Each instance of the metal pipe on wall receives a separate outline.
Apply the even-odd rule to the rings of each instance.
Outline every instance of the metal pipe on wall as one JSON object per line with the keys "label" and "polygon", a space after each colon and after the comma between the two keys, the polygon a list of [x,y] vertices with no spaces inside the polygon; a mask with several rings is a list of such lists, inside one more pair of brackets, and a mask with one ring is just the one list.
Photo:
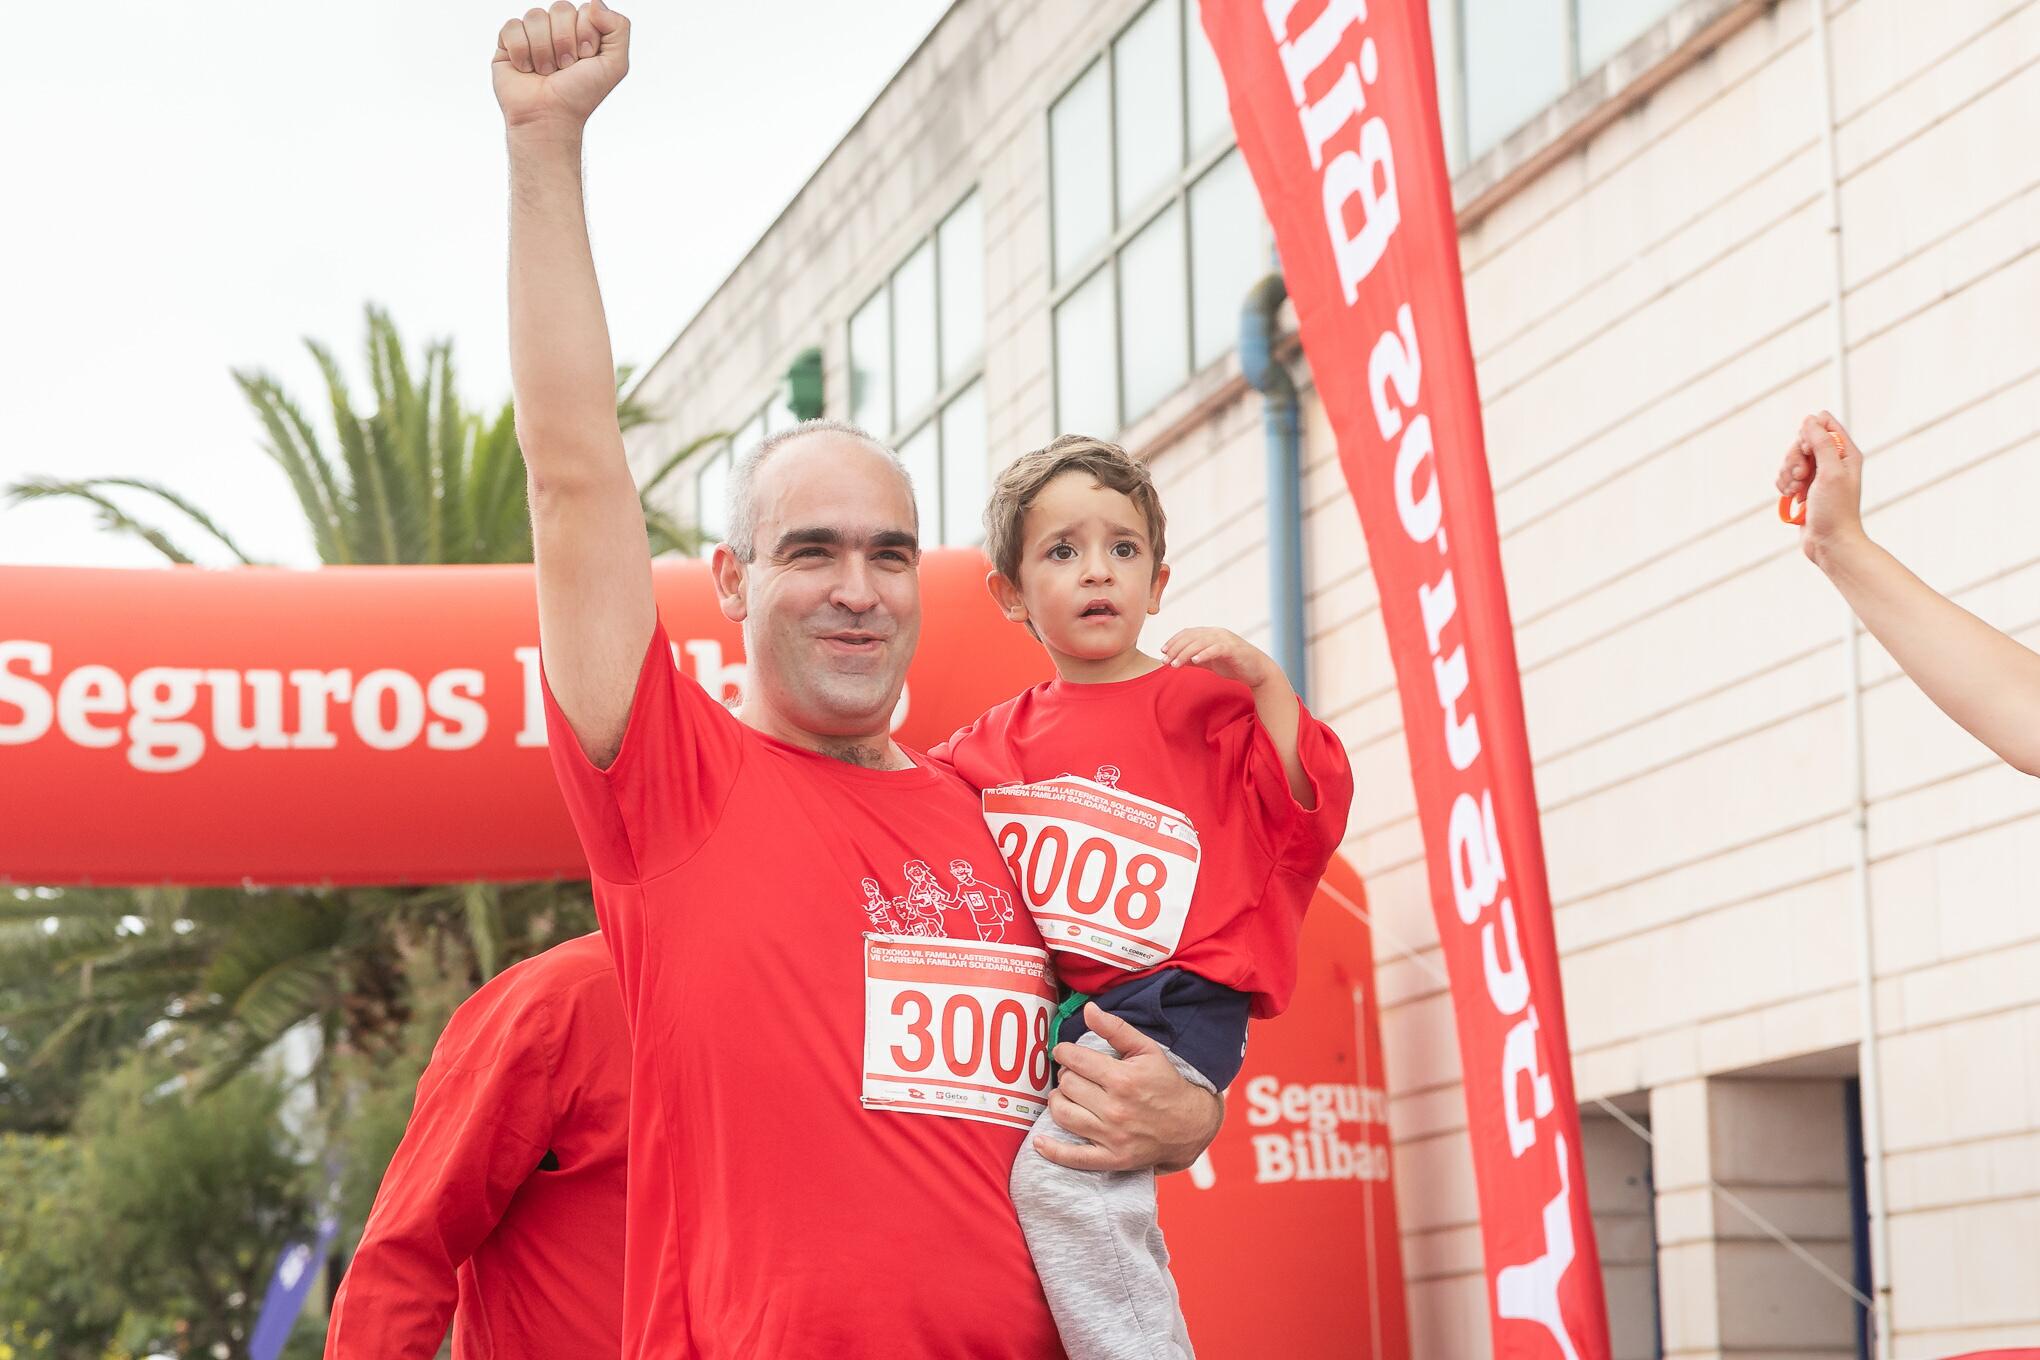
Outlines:
{"label": "metal pipe on wall", "polygon": [[1285,366],[1273,354],[1277,314],[1287,297],[1285,281],[1278,272],[1261,277],[1250,289],[1242,308],[1239,356],[1245,381],[1262,393],[1266,439],[1266,492],[1270,593],[1270,654],[1282,666],[1298,696],[1308,700],[1304,626],[1299,405],[1296,384]]}
{"label": "metal pipe on wall", "polygon": [[[1850,799],[1853,901],[1858,949],[1858,998],[1861,1033],[1858,1064],[1861,1093],[1865,1194],[1871,1243],[1872,1327],[1878,1358],[1892,1360],[1895,1342],[1891,1326],[1890,1244],[1885,1181],[1880,1052],[1876,1015],[1874,942],[1869,877],[1868,803],[1859,626],[1853,612],[1844,605],[1842,641],[1845,664],[1846,732],[1850,755]],[[1833,61],[1827,22],[1827,0],[1811,0],[1813,45],[1819,70],[1819,117],[1830,255],[1829,302],[1834,390],[1832,413],[1846,427],[1851,421],[1838,164]]]}

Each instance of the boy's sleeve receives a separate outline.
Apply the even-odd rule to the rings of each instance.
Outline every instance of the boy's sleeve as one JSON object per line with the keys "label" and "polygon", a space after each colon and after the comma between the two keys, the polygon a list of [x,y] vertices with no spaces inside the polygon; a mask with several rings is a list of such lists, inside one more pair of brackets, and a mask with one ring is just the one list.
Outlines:
{"label": "boy's sleeve", "polygon": [[1280,868],[1311,877],[1319,876],[1345,836],[1354,789],[1350,763],[1336,731],[1313,716],[1299,698],[1298,757],[1315,798],[1308,809],[1296,800],[1275,744],[1248,701],[1244,716],[1231,723],[1220,739],[1219,749],[1231,755],[1225,767],[1237,771],[1264,831],[1266,847]]}
{"label": "boy's sleeve", "polygon": [[541,671],[548,743],[555,773],[591,869],[599,877],[613,883],[641,883],[681,863],[698,848],[719,819],[742,762],[744,748],[737,720],[693,681],[678,672],[663,621],[656,625],[642,660],[622,746],[607,768],[597,767],[583,751]]}
{"label": "boy's sleeve", "polygon": [[437,1355],[455,1309],[460,1268],[494,1229],[515,1193],[543,1160],[552,1139],[553,1121],[545,1036],[551,1019],[544,1007],[524,1007],[483,992],[461,1007],[447,1026],[419,1083],[413,1114],[377,1194],[366,1228],[332,1306],[324,1360],[430,1360]]}
{"label": "boy's sleeve", "polygon": [[985,756],[990,744],[984,731],[989,713],[957,730],[949,737],[923,753],[929,761],[954,773],[973,789],[978,791],[1005,781],[987,777],[988,765]]}
{"label": "boy's sleeve", "polygon": [[1282,855],[1283,866],[1319,877],[1345,838],[1355,789],[1350,761],[1337,731],[1313,716],[1299,698],[1298,751],[1301,765],[1316,797],[1312,808],[1306,810],[1296,803],[1272,743],[1263,730],[1262,741],[1272,762],[1276,787],[1294,819],[1294,836]]}

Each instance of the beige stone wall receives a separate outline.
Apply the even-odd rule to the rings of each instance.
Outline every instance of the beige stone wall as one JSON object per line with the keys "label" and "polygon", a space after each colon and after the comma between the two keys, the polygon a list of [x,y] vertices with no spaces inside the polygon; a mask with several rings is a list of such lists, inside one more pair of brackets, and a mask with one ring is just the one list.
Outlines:
{"label": "beige stone wall", "polygon": [[[1466,228],[1460,243],[1551,875],[1579,1092],[1648,1110],[1659,1147],[1640,1160],[1606,1127],[1589,1139],[1625,1356],[1642,1350],[1633,1169],[1652,1166],[1667,1355],[1834,1355],[1837,1294],[1718,1204],[1706,1179],[1752,1191],[1838,1266],[1839,1089],[1858,1042],[1840,604],[1775,520],[1766,484],[1800,414],[1835,401],[1810,0],[1782,0]],[[2032,644],[2040,637],[2040,0],[1847,0],[1833,9],[1853,429],[1870,450],[1871,528],[1935,586]],[[1864,641],[1869,827],[1898,1354],[1920,1358],[2040,1337],[2040,783],[2006,770],[1938,713]],[[1051,435],[1046,106],[1138,4],[962,0],[642,384],[664,423],[632,442],[640,466],[670,439],[746,417],[796,352],[823,345],[831,413],[843,410],[847,315],[972,184],[983,195],[987,242],[987,410],[995,458]],[[1365,553],[1320,408],[1306,392],[1304,497],[1311,702],[1347,739],[1361,788],[1346,849],[1371,887],[1415,1353],[1428,1359],[1487,1353],[1479,1243],[1450,1003],[1443,990],[1396,699]],[[1126,436],[1152,452],[1169,510],[1175,580],[1151,644],[1188,622],[1219,622],[1267,638],[1262,412],[1228,356]],[[1805,1157],[1783,1185],[1766,1172]]]}

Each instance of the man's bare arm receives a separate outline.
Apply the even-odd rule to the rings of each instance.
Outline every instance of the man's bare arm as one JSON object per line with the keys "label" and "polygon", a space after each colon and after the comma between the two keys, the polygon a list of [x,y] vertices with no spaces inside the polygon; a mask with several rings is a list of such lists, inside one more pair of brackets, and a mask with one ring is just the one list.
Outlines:
{"label": "man's bare arm", "polygon": [[1224,1100],[1180,1076],[1160,1044],[1121,1018],[1088,1003],[1085,1009],[1085,1025],[1114,1048],[1116,1057],[1068,1043],[1057,1044],[1053,1056],[1063,1072],[1048,1104],[1059,1126],[1088,1141],[1075,1144],[1037,1135],[1032,1144],[1046,1159],[1074,1169],[1123,1171],[1151,1168],[1164,1173],[1186,1169],[1215,1139],[1223,1122]]}
{"label": "man's bare arm", "polygon": [[1866,534],[1860,516],[1862,452],[1830,414],[1823,412],[1806,420],[1782,465],[1777,484],[1781,493],[1804,497],[1807,508],[1801,546],[1830,579],[1865,626],[1930,700],[2001,758],[2026,774],[2040,775],[2040,656],[1936,592]]}
{"label": "man's bare arm", "polygon": [[492,66],[495,90],[505,118],[510,182],[509,333],[518,438],[527,466],[542,649],[548,682],[585,753],[605,767],[620,749],[642,656],[655,622],[648,543],[616,416],[613,360],[586,223],[581,172],[582,138],[587,118],[628,70],[629,22],[597,0],[576,7],[563,1],[504,25]]}

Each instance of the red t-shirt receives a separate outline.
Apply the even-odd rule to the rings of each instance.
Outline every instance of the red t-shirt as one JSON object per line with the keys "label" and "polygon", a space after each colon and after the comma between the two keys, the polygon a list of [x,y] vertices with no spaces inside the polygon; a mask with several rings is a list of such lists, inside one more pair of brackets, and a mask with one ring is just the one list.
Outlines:
{"label": "red t-shirt", "polygon": [[455,1360],[533,1360],[615,1354],[621,1330],[626,1134],[629,1097],[628,1032],[613,969],[600,935],[587,935],[504,970],[454,1012],[419,1083],[414,1109],[332,1309],[325,1360],[428,1360],[437,1354],[452,1318]]}
{"label": "red t-shirt", "polygon": [[[1353,791],[1350,767],[1338,735],[1303,709],[1297,747],[1316,799],[1308,811],[1297,802],[1246,686],[1195,667],[1162,667],[1129,680],[1090,684],[1049,680],[992,709],[929,753],[980,790],[1078,777],[1059,799],[1070,811],[1060,840],[1035,853],[1044,819],[1023,814],[1048,809],[986,795],[985,812],[1018,880],[1028,880],[1035,910],[1059,889],[1075,893],[1081,905],[1041,919],[1063,981],[1092,995],[1171,966],[1249,994],[1254,1017],[1279,1015],[1294,992],[1301,922],[1329,859],[1343,838]],[[1179,941],[1165,962],[1129,965],[1061,947],[1067,937],[1126,934],[1114,913],[1123,901],[1137,914],[1152,903],[1140,890],[1195,867]],[[1087,812],[1110,805],[1109,790],[1161,808],[1150,817],[1156,837],[1148,843],[1100,840],[1096,830],[1128,827]]]}
{"label": "red t-shirt", "polygon": [[866,932],[878,928],[1040,948],[1026,913],[973,912],[953,892],[960,860],[975,880],[1012,893],[971,792],[950,773],[925,763],[904,771],[867,770],[774,740],[745,726],[676,669],[662,624],[647,646],[621,751],[605,771],[589,763],[547,687],[547,727],[556,771],[592,870],[595,901],[620,979],[634,1042],[623,1355],[627,1357],[1043,1357],[1063,1354],[1007,1192],[1024,1128],[863,1106]]}

